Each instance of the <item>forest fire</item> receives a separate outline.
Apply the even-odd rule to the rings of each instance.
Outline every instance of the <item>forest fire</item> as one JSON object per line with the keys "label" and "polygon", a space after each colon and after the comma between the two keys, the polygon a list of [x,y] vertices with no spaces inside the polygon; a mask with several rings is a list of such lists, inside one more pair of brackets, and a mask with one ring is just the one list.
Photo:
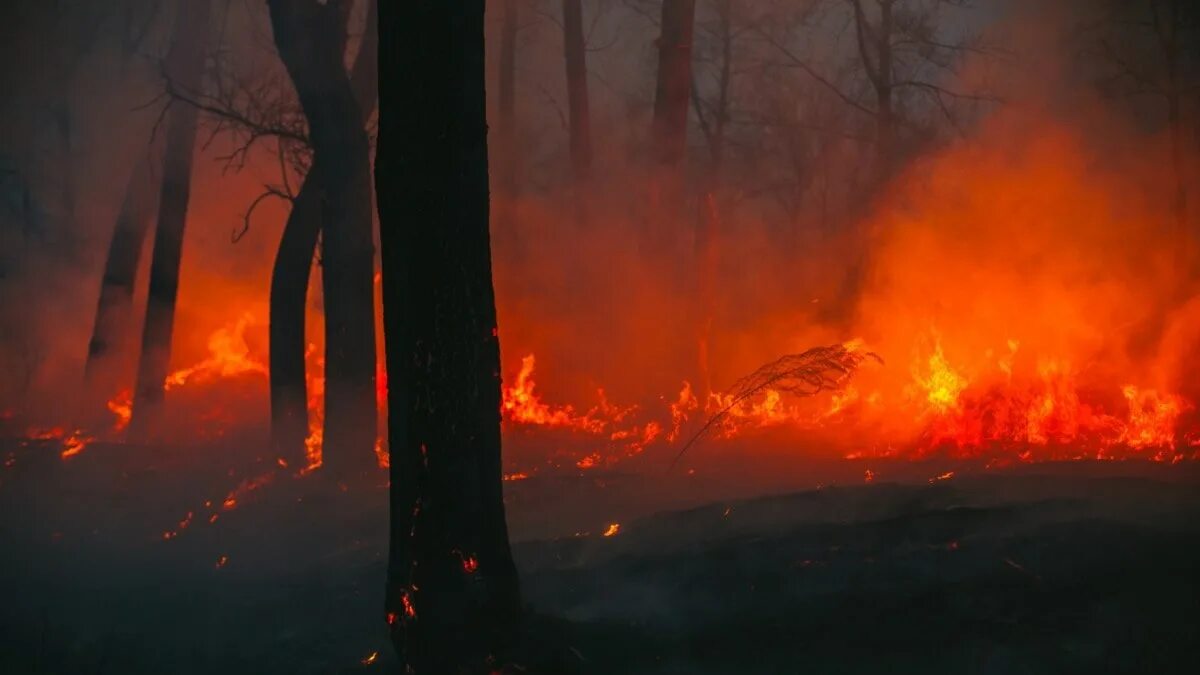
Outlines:
{"label": "forest fire", "polygon": [[[1185,670],[1199,641],[1192,581],[1200,560],[1200,188],[1200,4],[1174,0],[792,0],[661,0],[433,3],[352,0],[13,2],[4,17],[0,168],[0,577],[13,581],[0,622],[0,672],[337,672],[367,668],[409,673],[744,672],[748,647],[760,671],[1022,671]],[[155,649],[120,649],[132,634]]]}

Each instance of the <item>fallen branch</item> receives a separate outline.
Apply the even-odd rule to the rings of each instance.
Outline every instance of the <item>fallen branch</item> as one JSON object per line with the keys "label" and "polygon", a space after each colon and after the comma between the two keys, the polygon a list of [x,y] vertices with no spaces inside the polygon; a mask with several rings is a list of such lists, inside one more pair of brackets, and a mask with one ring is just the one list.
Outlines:
{"label": "fallen branch", "polygon": [[853,343],[816,347],[799,354],[786,355],[761,367],[735,382],[729,393],[726,405],[709,417],[705,423],[683,446],[672,461],[668,471],[674,467],[686,452],[712,429],[728,417],[733,409],[747,400],[769,389],[799,397],[809,397],[823,391],[840,389],[865,360],[870,359],[882,364],[882,359],[877,354],[859,349],[857,345]]}

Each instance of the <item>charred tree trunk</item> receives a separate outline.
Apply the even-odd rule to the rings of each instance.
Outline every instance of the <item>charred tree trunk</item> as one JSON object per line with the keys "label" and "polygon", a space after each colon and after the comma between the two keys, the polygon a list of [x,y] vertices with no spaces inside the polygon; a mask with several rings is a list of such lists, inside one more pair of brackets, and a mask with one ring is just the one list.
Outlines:
{"label": "charred tree trunk", "polygon": [[586,57],[583,28],[582,0],[563,0],[564,45],[569,114],[569,143],[572,166],[576,180],[585,180],[590,173],[592,153]]}
{"label": "charred tree trunk", "polygon": [[156,185],[155,179],[160,177],[162,142],[150,143],[131,174],[107,253],[85,369],[85,379],[96,394],[111,395],[111,389],[129,375],[124,368],[132,356],[133,316],[133,305],[136,280],[142,250],[161,183]]}
{"label": "charred tree trunk", "polygon": [[484,0],[459,2],[386,3],[381,6],[381,111],[376,183],[380,209],[391,452],[391,535],[386,605],[393,640],[403,664],[420,674],[496,672],[507,660],[520,612],[518,581],[508,541],[502,494],[501,465],[499,349],[489,241],[483,33]]}
{"label": "charred tree trunk", "polygon": [[694,24],[695,0],[663,0],[661,21],[661,34],[658,41],[659,56],[654,114],[654,141],[657,161],[670,166],[677,166],[685,156],[688,108],[691,85],[692,51]]}
{"label": "charred tree trunk", "polygon": [[[317,157],[297,194],[284,229],[273,267],[270,296],[270,322],[269,335],[272,441],[277,455],[299,461],[306,459],[304,442],[308,432],[305,319],[311,268],[321,228],[322,206],[324,195],[322,159]],[[364,127],[376,104],[378,75],[377,0],[371,0],[364,35],[350,75],[352,89],[360,107],[361,122]]]}
{"label": "charred tree trunk", "polygon": [[[133,414],[130,431],[134,437],[144,437],[153,429],[164,394],[164,386],[169,364],[183,240],[190,195],[191,179],[198,113],[195,107],[174,101],[169,112],[164,153],[162,183],[150,273],[148,297],[133,404]],[[166,69],[173,86],[192,93],[199,91],[202,86],[210,9],[210,0],[196,0],[181,4],[174,31],[174,41],[167,58]]]}
{"label": "charred tree trunk", "polygon": [[268,0],[276,45],[294,86],[308,122],[314,166],[319,175],[319,217],[322,236],[323,290],[325,302],[326,370],[324,447],[327,451],[326,471],[338,476],[362,475],[375,467],[373,447],[377,423],[375,400],[375,348],[373,298],[373,254],[369,146],[361,111],[343,64],[349,3],[344,0]]}

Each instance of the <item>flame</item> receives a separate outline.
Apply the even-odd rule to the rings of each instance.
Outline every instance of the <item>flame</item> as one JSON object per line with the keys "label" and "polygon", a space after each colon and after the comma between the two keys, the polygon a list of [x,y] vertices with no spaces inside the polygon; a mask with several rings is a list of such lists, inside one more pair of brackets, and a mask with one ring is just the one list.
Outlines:
{"label": "flame", "polygon": [[234,322],[218,329],[209,336],[207,344],[209,357],[192,366],[177,370],[168,375],[164,384],[164,389],[169,390],[195,380],[203,381],[249,374],[268,375],[267,366],[251,356],[245,336],[247,328],[255,323],[253,315],[248,312],[243,314]]}
{"label": "flame", "polygon": [[82,452],[97,439],[78,427],[68,432],[64,427],[41,428],[33,427],[24,432],[27,439],[33,441],[59,441],[61,446],[60,458],[65,460]]}
{"label": "flame", "polygon": [[959,396],[967,385],[967,380],[953,369],[944,357],[940,341],[936,345],[934,352],[928,357],[926,375],[915,371],[913,375],[916,385],[925,392],[925,397],[933,411],[940,414],[957,407]]}
{"label": "flame", "polygon": [[324,359],[315,343],[309,343],[305,353],[306,365],[308,422],[309,432],[305,440],[306,456],[307,464],[303,471],[307,472],[319,468],[322,464],[323,428],[325,382],[324,371]]}
{"label": "flame", "polygon": [[[1180,396],[1169,394],[1160,394],[1153,390],[1142,390],[1133,385],[1122,386],[1122,393],[1128,403],[1129,411],[1129,420],[1122,430],[1120,441],[1134,449],[1156,448],[1173,451],[1176,446],[1176,427],[1179,416],[1188,405]],[[1164,455],[1156,454],[1155,459],[1165,459]]]}
{"label": "flame", "polygon": [[620,531],[621,527],[619,523],[612,523],[607,526],[606,530],[602,534],[603,537],[611,537],[617,535]]}
{"label": "flame", "polygon": [[514,386],[502,389],[502,413],[503,417],[516,423],[555,427],[566,427],[586,431],[597,432],[602,428],[603,424],[592,420],[587,416],[576,416],[573,406],[552,406],[545,404],[535,392],[536,385],[532,377],[535,367],[535,356],[531,354],[524,357]]}
{"label": "flame", "polygon": [[110,400],[107,403],[108,410],[113,413],[116,419],[113,424],[113,430],[116,434],[122,431],[128,426],[132,416],[132,393],[130,389],[123,389]]}

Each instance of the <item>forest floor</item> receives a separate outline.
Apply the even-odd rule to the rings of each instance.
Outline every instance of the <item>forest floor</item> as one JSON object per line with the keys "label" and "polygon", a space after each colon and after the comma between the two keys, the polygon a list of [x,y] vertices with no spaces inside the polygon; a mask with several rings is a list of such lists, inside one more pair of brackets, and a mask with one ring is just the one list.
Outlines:
{"label": "forest floor", "polygon": [[[846,462],[815,468],[792,488],[702,471],[684,475],[541,474],[505,485],[524,597],[573,672],[603,674],[1200,672],[1200,483],[1195,466],[1159,467],[1136,463],[1076,463],[945,474],[944,467],[875,463],[875,480],[864,485],[862,465]],[[250,461],[233,462],[234,449],[214,450],[198,468],[196,450],[97,445],[65,462],[50,448],[6,442],[0,453],[0,527],[0,672],[7,674],[319,673],[390,672],[395,668],[382,619],[386,531],[384,474],[377,485],[345,489]]]}

